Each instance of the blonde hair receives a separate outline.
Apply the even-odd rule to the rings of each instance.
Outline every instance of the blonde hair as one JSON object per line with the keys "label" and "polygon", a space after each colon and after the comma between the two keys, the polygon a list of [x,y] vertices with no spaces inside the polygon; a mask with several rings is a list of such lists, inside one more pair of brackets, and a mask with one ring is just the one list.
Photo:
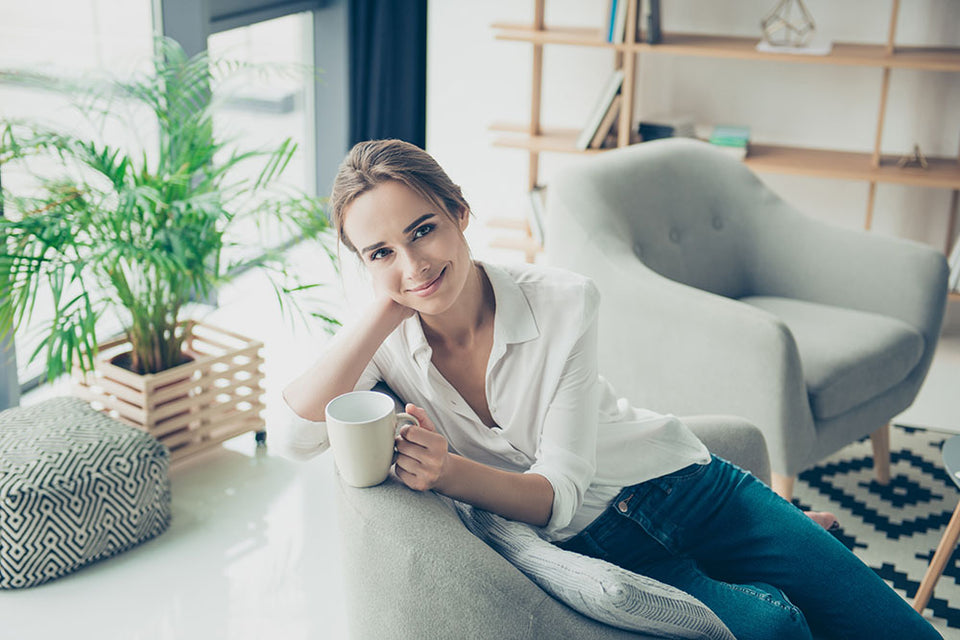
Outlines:
{"label": "blonde hair", "polygon": [[353,147],[340,165],[331,194],[331,221],[340,241],[356,254],[357,250],[345,235],[343,229],[345,212],[356,198],[385,182],[394,181],[404,185],[440,209],[456,223],[471,210],[462,193],[461,188],[453,182],[432,156],[415,145],[396,139],[361,141]]}

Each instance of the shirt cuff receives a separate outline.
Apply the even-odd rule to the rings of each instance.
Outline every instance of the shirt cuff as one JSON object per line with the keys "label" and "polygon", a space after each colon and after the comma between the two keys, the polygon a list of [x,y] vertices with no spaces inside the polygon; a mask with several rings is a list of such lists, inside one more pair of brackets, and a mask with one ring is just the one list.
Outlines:
{"label": "shirt cuff", "polygon": [[271,442],[278,446],[280,455],[293,460],[306,461],[324,452],[329,448],[329,444],[325,422],[312,421],[301,417],[288,405],[285,399],[281,396],[281,406],[277,420],[277,429],[270,429],[272,437],[278,434],[279,438],[271,438]]}
{"label": "shirt cuff", "polygon": [[568,454],[564,456],[563,464],[557,464],[557,460],[548,463],[541,460],[535,463],[526,473],[535,473],[547,478],[554,490],[553,504],[550,520],[542,529],[549,535],[569,525],[577,511],[582,505],[585,493],[593,473],[593,468],[589,463],[574,455]]}

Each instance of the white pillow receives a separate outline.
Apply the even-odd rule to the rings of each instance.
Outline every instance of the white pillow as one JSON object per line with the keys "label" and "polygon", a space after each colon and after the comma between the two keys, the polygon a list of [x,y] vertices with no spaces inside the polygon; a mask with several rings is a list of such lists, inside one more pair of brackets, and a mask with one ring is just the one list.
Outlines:
{"label": "white pillow", "polygon": [[504,518],[460,502],[454,502],[458,514],[465,525],[473,534],[483,540],[546,592],[586,616],[618,628],[651,634],[661,638],[735,640],[734,636],[715,613],[694,597],[678,589],[604,561],[562,549],[541,538],[531,526]]}

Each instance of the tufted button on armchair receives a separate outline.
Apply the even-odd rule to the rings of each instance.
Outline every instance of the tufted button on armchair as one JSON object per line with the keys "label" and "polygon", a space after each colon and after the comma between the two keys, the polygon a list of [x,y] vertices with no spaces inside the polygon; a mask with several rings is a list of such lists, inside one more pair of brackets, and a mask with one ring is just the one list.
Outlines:
{"label": "tufted button on armchair", "polygon": [[745,166],[703,142],[669,138],[597,155],[567,170],[550,183],[547,201],[546,261],[593,277],[603,294],[600,321],[600,371],[635,404],[673,414],[724,413],[742,416],[763,429],[770,452],[775,490],[789,499],[794,476],[847,444],[872,433],[878,479],[884,483],[889,477],[889,420],[912,404],[928,370],[939,336],[946,300],[947,264],[942,254],[918,243],[838,228],[805,216],[775,195]]}

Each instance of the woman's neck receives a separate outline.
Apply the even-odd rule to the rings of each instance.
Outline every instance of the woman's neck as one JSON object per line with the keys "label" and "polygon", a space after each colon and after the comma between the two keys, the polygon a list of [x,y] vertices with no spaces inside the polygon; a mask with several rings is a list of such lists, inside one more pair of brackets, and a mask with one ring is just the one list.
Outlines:
{"label": "woman's neck", "polygon": [[432,347],[443,346],[449,348],[469,348],[475,341],[477,334],[492,324],[495,310],[495,300],[492,287],[486,273],[478,263],[474,262],[472,266],[472,273],[468,276],[463,289],[454,305],[442,314],[430,316],[420,315],[425,336]]}

